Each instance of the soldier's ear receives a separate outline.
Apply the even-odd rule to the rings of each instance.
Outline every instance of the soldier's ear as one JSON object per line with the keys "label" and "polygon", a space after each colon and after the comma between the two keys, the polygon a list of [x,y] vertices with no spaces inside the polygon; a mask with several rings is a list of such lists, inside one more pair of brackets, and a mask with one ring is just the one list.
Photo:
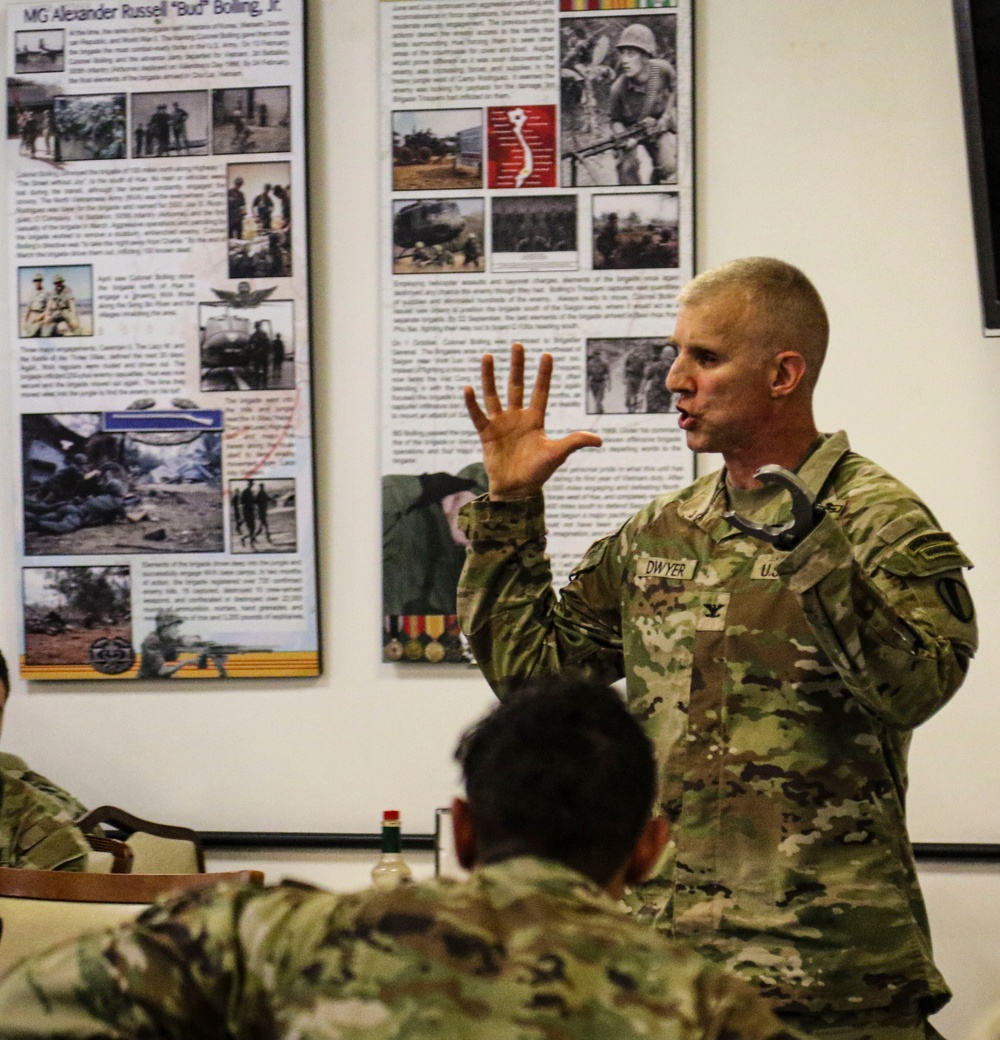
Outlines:
{"label": "soldier's ear", "polygon": [[803,355],[797,351],[788,350],[779,353],[774,356],[771,384],[771,397],[784,397],[790,395],[801,383],[806,373],[807,364]]}
{"label": "soldier's ear", "polygon": [[454,841],[456,856],[460,865],[466,870],[470,870],[476,865],[478,849],[474,823],[468,800],[460,798],[454,798],[452,804],[452,821]]}

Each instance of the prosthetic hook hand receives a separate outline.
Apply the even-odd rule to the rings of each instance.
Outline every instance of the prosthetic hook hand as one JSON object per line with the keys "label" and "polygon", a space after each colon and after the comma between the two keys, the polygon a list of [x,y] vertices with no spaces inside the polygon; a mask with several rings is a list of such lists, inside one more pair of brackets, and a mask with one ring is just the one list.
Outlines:
{"label": "prosthetic hook hand", "polygon": [[730,511],[725,513],[723,518],[744,533],[787,551],[793,549],[811,532],[822,517],[822,511],[815,506],[815,496],[798,475],[778,465],[766,465],[756,471],[755,478],[763,484],[781,486],[790,493],[792,501],[792,519],[784,524],[758,524]]}

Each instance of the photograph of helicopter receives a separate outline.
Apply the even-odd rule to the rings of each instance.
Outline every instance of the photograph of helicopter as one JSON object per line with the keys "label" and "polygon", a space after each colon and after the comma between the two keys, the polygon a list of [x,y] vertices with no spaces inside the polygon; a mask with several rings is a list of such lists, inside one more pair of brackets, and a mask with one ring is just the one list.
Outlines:
{"label": "photograph of helicopter", "polygon": [[484,200],[478,197],[434,198],[411,201],[393,201],[393,274],[472,273],[482,273],[485,269],[484,244]]}
{"label": "photograph of helicopter", "polygon": [[207,302],[199,304],[199,337],[201,370],[200,389],[204,391],[244,391],[293,389],[295,385],[293,301],[264,301],[248,307],[223,301]]}

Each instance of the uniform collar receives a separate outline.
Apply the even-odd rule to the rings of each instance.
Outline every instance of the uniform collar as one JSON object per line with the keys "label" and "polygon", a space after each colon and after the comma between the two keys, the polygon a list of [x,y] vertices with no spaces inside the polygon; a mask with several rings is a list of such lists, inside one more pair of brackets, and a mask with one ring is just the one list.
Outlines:
{"label": "uniform collar", "polygon": [[[713,478],[705,478],[704,486],[696,488],[692,495],[677,508],[681,517],[697,525],[718,541],[737,530],[721,519],[728,507],[726,491],[726,470],[724,466]],[[797,472],[811,490],[820,498],[831,474],[839,462],[850,450],[848,438],[844,430],[831,434],[820,434],[815,446],[799,466]]]}
{"label": "uniform collar", "polygon": [[474,868],[472,878],[479,883],[527,893],[537,891],[576,902],[601,903],[607,909],[616,907],[615,902],[593,881],[577,871],[556,861],[529,856],[518,856]]}

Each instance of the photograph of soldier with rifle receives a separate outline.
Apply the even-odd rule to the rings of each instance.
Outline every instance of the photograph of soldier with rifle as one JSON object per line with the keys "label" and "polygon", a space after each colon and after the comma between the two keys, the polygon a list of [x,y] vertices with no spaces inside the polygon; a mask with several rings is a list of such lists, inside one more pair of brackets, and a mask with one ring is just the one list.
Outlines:
{"label": "photograph of soldier with rifle", "polygon": [[676,47],[676,14],[630,15],[562,19],[560,49],[561,71],[561,153],[563,186],[677,184]]}
{"label": "photograph of soldier with rifle", "polygon": [[180,628],[185,619],[172,611],[166,610],[156,614],[154,629],[143,640],[140,650],[140,663],[136,679],[171,678],[183,669],[206,672],[211,664],[217,678],[228,679],[227,663],[231,655],[272,653],[274,648],[215,642],[196,636],[186,637],[180,634]]}

